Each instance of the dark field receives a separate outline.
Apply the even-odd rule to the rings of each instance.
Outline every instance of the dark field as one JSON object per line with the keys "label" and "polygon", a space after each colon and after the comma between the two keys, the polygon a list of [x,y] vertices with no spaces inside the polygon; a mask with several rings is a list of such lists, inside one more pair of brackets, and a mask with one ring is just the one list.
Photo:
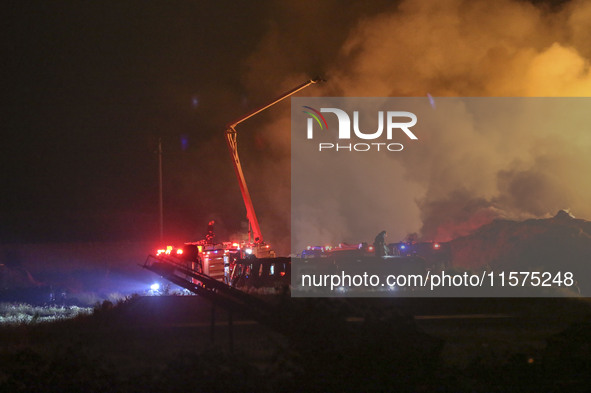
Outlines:
{"label": "dark field", "polygon": [[587,391],[591,373],[591,310],[587,300],[551,299],[360,299],[338,300],[287,299],[282,308],[289,308],[293,329],[283,336],[240,315],[233,315],[231,330],[227,313],[219,308],[214,308],[215,328],[211,327],[212,305],[199,297],[136,297],[115,306],[106,302],[92,315],[54,323],[5,327],[0,330],[0,392],[256,392],[345,391],[540,392]]}

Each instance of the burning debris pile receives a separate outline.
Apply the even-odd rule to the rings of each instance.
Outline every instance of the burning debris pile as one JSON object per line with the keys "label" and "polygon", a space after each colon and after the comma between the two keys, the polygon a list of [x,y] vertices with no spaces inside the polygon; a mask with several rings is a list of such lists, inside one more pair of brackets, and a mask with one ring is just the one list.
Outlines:
{"label": "burning debris pile", "polygon": [[451,241],[450,244],[454,266],[463,268],[476,269],[483,267],[514,270],[525,269],[529,270],[533,268],[548,271],[563,271],[567,269],[574,272],[576,276],[587,277],[590,269],[589,262],[591,258],[591,222],[581,219],[577,219],[564,210],[560,210],[555,217],[544,219],[531,219],[523,221],[495,220],[489,224],[483,226],[471,234]]}

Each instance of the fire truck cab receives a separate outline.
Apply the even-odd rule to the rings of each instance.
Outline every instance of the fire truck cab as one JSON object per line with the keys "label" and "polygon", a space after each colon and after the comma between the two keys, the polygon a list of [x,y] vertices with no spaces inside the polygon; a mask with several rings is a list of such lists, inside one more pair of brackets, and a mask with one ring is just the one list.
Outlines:
{"label": "fire truck cab", "polygon": [[159,249],[156,254],[156,259],[162,258],[169,259],[186,266],[190,270],[209,276],[215,279],[229,284],[231,275],[237,260],[248,259],[267,258],[271,258],[275,257],[275,252],[271,250],[269,245],[263,243],[231,242],[227,242],[212,244],[203,241],[185,243],[182,247],[167,246],[165,249]]}

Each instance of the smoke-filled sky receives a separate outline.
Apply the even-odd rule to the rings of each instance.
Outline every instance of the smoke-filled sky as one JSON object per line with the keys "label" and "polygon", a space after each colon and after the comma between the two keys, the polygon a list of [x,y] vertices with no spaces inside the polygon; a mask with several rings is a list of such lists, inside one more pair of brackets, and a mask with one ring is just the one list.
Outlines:
{"label": "smoke-filled sky", "polygon": [[[586,96],[591,93],[588,38],[591,33],[591,2],[572,2],[561,5],[508,1],[451,1],[406,1],[388,10],[361,18],[350,28],[336,56],[327,63],[326,74],[329,81],[320,95],[353,97],[364,96],[449,96],[506,97]],[[497,217],[520,219],[553,215],[560,209],[570,209],[575,216],[591,219],[591,183],[585,174],[591,172],[591,126],[578,124],[574,128],[537,131],[526,125],[519,127],[499,127],[498,132],[481,133],[470,127],[457,131],[453,144],[444,144],[447,136],[434,133],[427,148],[410,160],[406,156],[401,166],[391,170],[406,178],[396,186],[397,193],[390,206],[370,206],[349,202],[346,195],[338,195],[341,206],[360,210],[354,217],[372,216],[377,207],[386,217],[383,226],[359,241],[370,241],[383,228],[392,228],[390,241],[399,241],[406,233],[417,232],[425,239],[443,241],[461,235]],[[265,44],[255,57],[262,59],[271,53],[287,53],[295,49]],[[274,126],[268,133],[269,141],[276,141],[276,129],[288,129],[278,120],[283,127]],[[282,42],[274,32],[269,41]],[[268,63],[261,67],[267,72],[274,67]],[[355,231],[339,228],[338,233],[350,233]],[[393,217],[401,218],[392,229]],[[397,201],[414,202],[396,206]]]}
{"label": "smoke-filled sky", "polygon": [[[226,123],[312,76],[323,75],[329,82],[309,87],[302,96],[588,96],[591,92],[589,67],[591,28],[591,2],[463,1],[265,1],[257,2],[43,2],[13,2],[3,15],[3,127],[1,226],[2,241],[92,240],[154,237],[157,232],[157,163],[154,153],[158,137],[164,138],[165,230],[169,238],[195,239],[203,235],[208,219],[216,219],[220,237],[241,231],[246,217],[222,135]],[[515,135],[503,151],[489,151],[489,140],[468,134],[466,143],[453,146],[453,154],[437,151],[414,167],[411,179],[408,167],[400,166],[416,209],[415,217],[398,230],[402,233],[421,231],[425,237],[458,235],[494,217],[542,217],[568,207],[576,217],[591,218],[589,173],[591,160],[587,158],[591,140],[584,124],[572,137]],[[289,104],[281,104],[239,126],[238,140],[246,175],[265,238],[286,251],[289,234]],[[477,172],[464,158],[481,157]]]}

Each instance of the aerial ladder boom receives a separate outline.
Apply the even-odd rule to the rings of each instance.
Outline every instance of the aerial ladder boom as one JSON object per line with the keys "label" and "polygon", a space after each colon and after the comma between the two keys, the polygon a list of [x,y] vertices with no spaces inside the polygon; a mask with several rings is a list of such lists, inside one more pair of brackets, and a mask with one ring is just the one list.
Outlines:
{"label": "aerial ladder boom", "polygon": [[306,82],[287,92],[261,107],[251,112],[232,123],[228,125],[225,134],[228,147],[231,155],[234,168],[238,181],[240,189],[247,213],[247,218],[249,222],[249,242],[251,235],[251,229],[255,243],[263,243],[263,238],[258,221],[242,169],[237,148],[237,133],[235,128],[239,124],[296,93],[310,85],[322,81],[319,79],[314,79]]}

